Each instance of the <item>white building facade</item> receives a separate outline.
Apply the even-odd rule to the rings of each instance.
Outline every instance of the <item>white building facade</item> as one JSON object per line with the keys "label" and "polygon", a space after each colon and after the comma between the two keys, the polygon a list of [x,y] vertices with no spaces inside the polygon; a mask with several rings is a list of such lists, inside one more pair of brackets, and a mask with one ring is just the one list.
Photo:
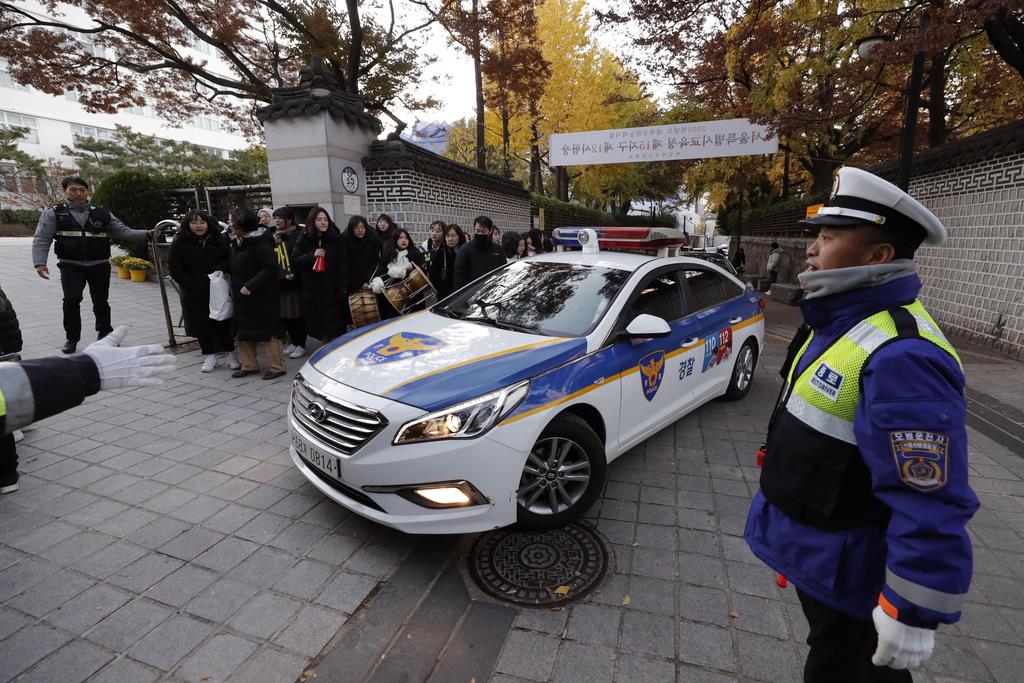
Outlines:
{"label": "white building facade", "polygon": [[[29,133],[19,146],[22,151],[44,161],[57,161],[72,169],[74,160],[62,151],[64,146],[74,147],[77,138],[108,138],[112,136],[116,125],[126,126],[136,132],[168,140],[187,141],[198,145],[224,158],[228,158],[230,152],[248,146],[246,138],[239,133],[230,130],[215,116],[198,116],[182,126],[171,125],[158,118],[151,107],[128,107],[114,114],[89,113],[79,104],[77,93],[71,88],[62,96],[54,96],[15,82],[8,72],[6,62],[0,59],[0,126],[19,126],[29,129]],[[228,69],[208,44],[199,43],[180,49],[191,53],[194,58],[208,61],[212,70],[227,73]],[[88,34],[68,32],[68,36],[77,42],[82,51],[98,54],[104,49],[95,45]],[[60,20],[85,27],[90,23],[85,14],[72,8],[66,8],[68,14]],[[42,18],[48,17],[42,6],[34,2],[21,2],[21,7]]]}

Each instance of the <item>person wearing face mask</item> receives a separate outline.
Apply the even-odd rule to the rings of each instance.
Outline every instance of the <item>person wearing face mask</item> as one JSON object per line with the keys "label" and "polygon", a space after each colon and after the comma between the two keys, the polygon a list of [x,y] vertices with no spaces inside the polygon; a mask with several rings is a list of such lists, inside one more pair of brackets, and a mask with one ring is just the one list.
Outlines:
{"label": "person wearing face mask", "polygon": [[863,170],[842,167],[827,206],[805,222],[818,236],[806,251],[808,269],[798,276],[805,295],[800,304],[805,323],[791,344],[782,372],[785,382],[757,459],[763,464],[759,490],[751,505],[744,536],[753,554],[793,583],[810,627],[804,681],[904,681],[932,652],[936,627],[959,621],[972,578],[972,549],[966,526],[979,504],[969,485],[963,374],[958,356],[917,297],[922,286],[912,257],[920,244],[939,245],[946,239],[946,229],[932,213],[903,190]]}
{"label": "person wearing face mask", "polygon": [[492,220],[486,216],[479,216],[474,221],[474,233],[472,239],[458,250],[455,266],[454,286],[456,290],[499,267],[506,263],[506,259],[500,245],[495,243],[491,237],[494,226]]}
{"label": "person wearing face mask", "polygon": [[65,354],[74,353],[81,336],[81,319],[80,306],[87,283],[93,305],[97,335],[101,339],[112,331],[111,311],[108,301],[110,278],[111,237],[132,241],[143,241],[152,237],[154,230],[135,230],[126,226],[106,209],[88,204],[89,192],[88,183],[78,175],[63,177],[62,185],[67,201],[48,208],[40,216],[33,241],[32,254],[34,267],[41,278],[50,279],[47,261],[51,243],[56,242],[55,248],[63,293],[63,322],[67,339],[61,350]]}
{"label": "person wearing face mask", "polygon": [[280,207],[273,212],[276,230],[274,233],[275,249],[280,272],[281,304],[281,319],[289,338],[289,344],[284,347],[283,352],[286,357],[297,359],[305,355],[306,332],[305,323],[301,307],[301,272],[292,267],[291,255],[301,233],[296,224],[294,211],[289,207]]}
{"label": "person wearing face mask", "polygon": [[[424,264],[424,257],[417,247],[413,243],[408,231],[399,228],[395,233],[393,242],[384,247],[378,272],[384,274],[393,285],[403,281],[412,273],[414,265],[422,268]],[[400,314],[386,297],[378,295],[378,304],[382,319],[393,318]],[[385,287],[383,276],[379,275],[371,281],[371,287],[376,294],[382,295]]]}
{"label": "person wearing face mask", "polygon": [[305,227],[293,250],[292,261],[293,267],[300,275],[302,286],[301,306],[308,334],[324,343],[334,339],[345,332],[348,321],[347,276],[347,256],[340,231],[323,207],[314,207],[309,213]]}
{"label": "person wearing face mask", "polygon": [[448,296],[454,291],[455,269],[455,263],[458,249],[467,241],[460,226],[456,224],[450,224],[445,228],[443,246],[436,251],[430,265],[429,277],[436,291],[439,300]]}
{"label": "person wearing face mask", "polygon": [[234,350],[231,319],[220,321],[211,319],[209,315],[210,283],[209,274],[221,269],[221,265],[228,257],[228,245],[217,229],[218,225],[213,216],[197,211],[191,211],[183,217],[178,231],[169,248],[168,267],[171,276],[181,289],[181,302],[186,334],[194,337],[199,341],[201,353],[206,356],[200,371],[212,372],[220,361],[225,362],[230,368],[237,369],[241,366]]}

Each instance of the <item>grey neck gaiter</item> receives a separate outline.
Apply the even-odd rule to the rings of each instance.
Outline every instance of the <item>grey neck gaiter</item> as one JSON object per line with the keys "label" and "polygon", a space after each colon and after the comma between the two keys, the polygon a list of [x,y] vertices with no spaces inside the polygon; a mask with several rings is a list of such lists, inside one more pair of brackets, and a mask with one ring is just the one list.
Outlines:
{"label": "grey neck gaiter", "polygon": [[916,273],[915,263],[909,259],[900,259],[884,264],[851,267],[819,271],[804,271],[797,276],[804,293],[804,299],[809,299],[822,297],[864,287],[874,287]]}

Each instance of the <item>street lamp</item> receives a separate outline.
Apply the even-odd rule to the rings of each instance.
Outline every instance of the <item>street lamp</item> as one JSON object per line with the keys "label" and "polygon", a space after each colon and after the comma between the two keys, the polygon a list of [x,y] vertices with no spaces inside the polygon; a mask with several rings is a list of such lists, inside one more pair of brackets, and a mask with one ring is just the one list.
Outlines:
{"label": "street lamp", "polygon": [[[922,13],[918,22],[917,35],[917,43],[907,87],[906,106],[902,133],[901,148],[898,165],[896,185],[905,191],[908,189],[912,169],[914,145],[920,101],[925,54],[925,36],[929,20],[928,13]],[[871,35],[856,42],[858,54],[861,58],[871,60],[874,49],[884,43],[893,40],[893,36],[876,32]]]}

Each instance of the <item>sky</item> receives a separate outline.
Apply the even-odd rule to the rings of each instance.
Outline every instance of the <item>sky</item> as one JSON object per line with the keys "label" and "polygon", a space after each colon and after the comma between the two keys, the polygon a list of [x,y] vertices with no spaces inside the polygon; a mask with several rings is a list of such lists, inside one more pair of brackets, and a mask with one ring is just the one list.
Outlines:
{"label": "sky", "polygon": [[[452,121],[475,116],[475,97],[472,61],[461,47],[449,45],[445,31],[437,26],[432,26],[417,35],[425,52],[438,56],[438,60],[425,72],[418,93],[431,93],[443,103],[435,110],[412,112],[400,104],[395,107],[396,114],[407,122],[410,130],[417,118],[423,121]],[[614,33],[601,27],[594,20],[592,29],[594,38],[599,44],[617,54],[623,55],[626,48],[622,43],[621,31]],[[588,0],[587,4],[592,10],[605,8],[614,3],[614,0]],[[387,129],[392,131],[393,123],[384,118]],[[396,10],[401,5],[396,3]]]}

